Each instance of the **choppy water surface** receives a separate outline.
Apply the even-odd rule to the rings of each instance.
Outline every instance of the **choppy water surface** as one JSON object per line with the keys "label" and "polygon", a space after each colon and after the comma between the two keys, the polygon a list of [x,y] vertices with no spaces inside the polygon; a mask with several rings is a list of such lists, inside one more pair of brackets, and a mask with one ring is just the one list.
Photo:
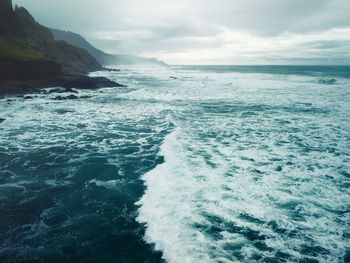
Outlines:
{"label": "choppy water surface", "polygon": [[124,68],[119,72],[99,72],[93,74],[106,76],[128,86],[128,88],[112,88],[99,91],[80,91],[93,98],[59,102],[50,100],[50,95],[40,95],[32,100],[15,98],[10,103],[5,99],[0,100],[0,118],[6,119],[0,126],[0,262],[7,262],[234,262],[348,262],[350,258],[350,89],[349,68],[273,68],[186,67],[165,68]]}

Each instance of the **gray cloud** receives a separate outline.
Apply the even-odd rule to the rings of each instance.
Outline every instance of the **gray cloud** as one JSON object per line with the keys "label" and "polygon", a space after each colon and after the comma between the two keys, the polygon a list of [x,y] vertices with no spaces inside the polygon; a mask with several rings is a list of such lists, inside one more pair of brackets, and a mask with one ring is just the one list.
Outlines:
{"label": "gray cloud", "polygon": [[[349,60],[346,49],[349,45],[350,37],[334,33],[334,29],[350,29],[350,21],[348,13],[350,6],[350,0],[239,0],[150,0],[146,1],[136,0],[62,0],[58,1],[38,0],[14,0],[14,2],[27,8],[39,22],[50,27],[76,32],[81,34],[98,47],[110,52],[129,53],[135,53],[160,57],[171,63],[191,62],[206,63],[213,61],[217,63],[237,63],[237,59],[248,62],[267,63],[267,53],[272,57],[285,57],[287,62],[294,60],[289,57],[293,53],[296,57],[307,56],[316,61],[315,57],[331,59],[332,54]],[[222,54],[225,59],[213,58],[214,53]],[[343,32],[348,35],[348,30]]]}

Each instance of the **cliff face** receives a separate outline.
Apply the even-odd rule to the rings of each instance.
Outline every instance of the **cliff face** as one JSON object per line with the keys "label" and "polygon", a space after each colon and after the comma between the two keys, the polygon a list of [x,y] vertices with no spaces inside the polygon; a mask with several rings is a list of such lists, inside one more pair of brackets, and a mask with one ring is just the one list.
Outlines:
{"label": "cliff face", "polygon": [[6,11],[7,13],[10,10],[12,10],[12,0],[3,0],[1,1],[0,2],[0,12],[2,13]]}
{"label": "cliff face", "polygon": [[166,64],[154,58],[146,58],[138,56],[128,55],[109,54],[102,51],[98,49],[93,46],[81,36],[78,34],[66,31],[57,30],[55,29],[50,29],[53,35],[55,40],[62,40],[74,46],[82,48],[89,52],[97,61],[103,65],[126,65],[141,64],[156,65],[160,65],[164,66]]}
{"label": "cliff face", "polygon": [[46,28],[37,23],[34,19],[25,8],[16,6],[13,10],[11,0],[0,0],[0,14],[1,12],[0,21],[0,37],[11,38],[29,39],[42,40],[53,40],[53,37],[50,31]]}
{"label": "cliff face", "polygon": [[[14,10],[12,8],[12,0],[0,0],[0,64],[7,65],[8,61],[16,61],[17,68],[21,66],[21,61],[42,61],[36,65],[43,65],[44,61],[48,61],[48,68],[51,68],[52,63],[56,63],[67,73],[84,73],[96,70],[101,69],[101,65],[96,60],[96,59],[83,49],[72,46],[63,41],[55,41],[50,30],[36,22],[34,18],[29,13],[25,8],[16,6]],[[27,64],[22,62],[24,71],[28,72]],[[33,70],[33,76],[36,74]]]}
{"label": "cliff face", "polygon": [[35,60],[29,61],[18,61],[12,60],[6,61],[4,60],[0,62],[0,81],[7,80],[13,81],[32,80],[46,80],[58,78],[63,77],[63,72],[61,67],[59,64],[52,61]]}
{"label": "cliff face", "polygon": [[0,1],[0,13],[3,14],[5,12],[9,12],[7,11],[12,10],[12,0],[2,0],[4,1]]}
{"label": "cliff face", "polygon": [[101,65],[97,62],[95,58],[89,54],[86,50],[68,44],[64,41],[42,41],[38,43],[38,47],[41,51],[44,57],[55,61],[59,63],[63,68],[65,72],[70,73],[84,73],[101,69]]}
{"label": "cliff face", "polygon": [[97,60],[100,64],[104,65],[108,65],[108,62],[113,59],[113,55],[109,54],[106,53],[98,49],[93,46],[81,36],[78,34],[72,32],[53,29],[51,29],[51,31],[53,35],[55,40],[60,41],[64,41],[71,45],[81,48],[85,50]]}

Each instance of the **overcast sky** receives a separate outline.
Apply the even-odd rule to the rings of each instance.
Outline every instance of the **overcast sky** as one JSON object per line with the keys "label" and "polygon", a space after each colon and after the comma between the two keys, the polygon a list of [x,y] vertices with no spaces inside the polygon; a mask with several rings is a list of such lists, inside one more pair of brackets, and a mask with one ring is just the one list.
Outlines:
{"label": "overcast sky", "polygon": [[38,22],[46,26],[79,33],[95,46],[107,52],[136,54],[160,59],[171,64],[336,64],[350,64],[350,0],[13,0],[13,2],[28,9]]}

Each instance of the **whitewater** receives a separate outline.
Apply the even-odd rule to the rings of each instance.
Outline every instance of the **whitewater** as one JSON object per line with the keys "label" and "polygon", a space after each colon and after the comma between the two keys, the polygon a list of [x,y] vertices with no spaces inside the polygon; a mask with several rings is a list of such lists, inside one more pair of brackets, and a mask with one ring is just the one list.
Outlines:
{"label": "whitewater", "polygon": [[5,263],[15,258],[17,262],[59,260],[66,262],[163,262],[175,263],[210,262],[348,262],[350,258],[350,67],[303,67],[283,66],[251,67],[211,66],[172,66],[168,67],[123,67],[118,71],[92,73],[93,76],[104,76],[128,86],[124,88],[112,88],[78,91],[92,98],[74,101],[53,102],[48,95],[40,95],[29,101],[18,98],[0,100],[1,118],[7,119],[0,125],[0,189],[1,211],[0,260]]}

